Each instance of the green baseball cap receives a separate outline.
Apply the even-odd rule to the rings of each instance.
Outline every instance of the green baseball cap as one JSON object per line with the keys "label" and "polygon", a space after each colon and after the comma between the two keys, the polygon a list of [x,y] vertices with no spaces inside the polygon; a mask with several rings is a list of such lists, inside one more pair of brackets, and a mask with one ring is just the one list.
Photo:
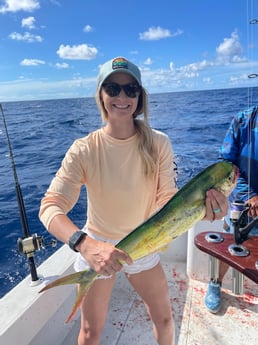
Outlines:
{"label": "green baseball cap", "polygon": [[111,74],[120,72],[127,73],[133,77],[138,83],[141,87],[142,86],[141,77],[141,73],[138,67],[134,64],[125,58],[123,57],[118,57],[108,61],[101,66],[97,80],[97,87],[100,88],[107,77],[108,78]]}

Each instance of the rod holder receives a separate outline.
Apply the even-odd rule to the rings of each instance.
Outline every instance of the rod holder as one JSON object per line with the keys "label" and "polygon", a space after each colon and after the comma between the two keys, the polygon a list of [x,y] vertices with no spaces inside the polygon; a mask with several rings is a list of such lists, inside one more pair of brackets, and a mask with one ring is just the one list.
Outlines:
{"label": "rod holder", "polygon": [[[235,269],[233,269],[232,272],[232,292],[237,295],[242,295],[244,290],[244,277],[242,273]],[[250,252],[249,251],[247,248],[242,245],[238,244],[231,244],[228,248],[229,253],[233,256],[244,257],[248,256]]]}
{"label": "rod holder", "polygon": [[242,245],[236,244],[231,244],[228,248],[229,253],[233,256],[244,257],[248,256],[250,253],[250,252],[247,248]]}
{"label": "rod holder", "polygon": [[[214,281],[217,281],[219,278],[219,260],[213,256],[211,255],[209,255],[209,269],[210,279]],[[224,238],[223,237],[220,233],[212,232],[211,233],[207,233],[205,237],[205,240],[210,243],[214,243],[214,244],[223,242]]]}
{"label": "rod holder", "polygon": [[212,231],[211,233],[207,233],[205,237],[206,241],[210,243],[220,243],[224,241],[224,240],[223,236],[219,233],[214,232],[214,234]]}

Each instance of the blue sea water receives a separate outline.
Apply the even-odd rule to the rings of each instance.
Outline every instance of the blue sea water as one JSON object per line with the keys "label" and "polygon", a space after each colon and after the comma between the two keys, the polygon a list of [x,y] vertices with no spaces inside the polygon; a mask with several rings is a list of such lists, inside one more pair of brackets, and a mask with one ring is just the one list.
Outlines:
{"label": "blue sea water", "polygon": [[[101,126],[100,116],[94,98],[14,102],[2,103],[10,139],[18,178],[22,192],[30,233],[44,236],[47,243],[51,238],[38,219],[38,213],[40,201],[60,164],[65,153],[75,138],[84,136]],[[150,122],[153,127],[168,134],[173,145],[178,165],[179,173],[178,186],[182,186],[205,167],[216,161],[221,143],[231,120],[235,113],[257,103],[257,89],[238,88],[234,89],[168,93],[150,95]],[[20,254],[17,247],[17,240],[23,236],[16,196],[14,178],[3,123],[0,118],[0,232],[1,236],[0,245],[0,298],[30,273],[26,257]],[[71,218],[81,227],[85,224],[86,204],[86,193],[84,189],[77,204],[70,214]],[[37,266],[61,246],[59,242],[56,248],[47,248],[36,252],[34,259]]]}

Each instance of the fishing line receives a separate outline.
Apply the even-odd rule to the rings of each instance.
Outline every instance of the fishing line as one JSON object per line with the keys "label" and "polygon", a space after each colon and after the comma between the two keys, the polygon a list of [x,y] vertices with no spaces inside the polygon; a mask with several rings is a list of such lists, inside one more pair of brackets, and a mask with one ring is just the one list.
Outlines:
{"label": "fishing line", "polygon": [[[250,91],[249,94],[248,101],[252,107],[256,106],[250,115],[248,122],[247,134],[248,138],[248,170],[247,168],[248,174],[247,178],[248,184],[248,195],[250,195],[251,189],[251,163],[252,137],[252,133],[254,130],[255,122],[254,120],[257,115],[257,105],[253,104],[253,95],[255,90],[257,94],[257,88],[249,87],[248,90]],[[250,17],[254,19],[249,18],[247,31],[248,35],[249,49],[252,53],[252,56],[249,56],[250,66],[252,66],[251,61],[255,61],[254,56],[253,58],[255,43],[256,41],[254,36],[256,32],[257,26],[255,27],[256,24],[258,24],[258,19],[254,18],[254,5],[253,1],[250,1],[248,11],[250,7]],[[248,75],[248,78],[254,78],[258,77],[258,73],[252,73]],[[255,220],[258,220],[258,216],[250,222],[256,224]],[[249,11],[247,14],[249,15]]]}
{"label": "fishing line", "polygon": [[[255,24],[258,24],[258,20],[254,18],[254,4],[252,0],[251,0],[249,5],[250,9],[250,19],[249,17],[248,24],[248,38],[250,43],[249,44],[249,51],[251,51],[253,56],[255,37],[254,39],[255,32],[255,28],[256,30]],[[253,125],[254,124],[253,120],[255,116],[256,115],[252,113],[250,116],[251,117],[248,123],[248,178],[249,184],[248,182],[249,188],[248,192],[250,196],[251,167],[251,145]],[[253,106],[253,94],[252,90],[253,88],[251,86],[250,90],[250,94],[248,99],[250,100],[251,106]],[[258,77],[258,73],[252,73],[248,75],[248,78],[254,78]],[[249,61],[254,61],[253,57],[254,56],[250,57]]]}

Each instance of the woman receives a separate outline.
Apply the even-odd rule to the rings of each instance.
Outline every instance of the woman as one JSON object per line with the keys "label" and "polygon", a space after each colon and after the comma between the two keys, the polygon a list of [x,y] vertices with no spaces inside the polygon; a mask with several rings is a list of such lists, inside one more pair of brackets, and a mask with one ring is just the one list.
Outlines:
{"label": "woman", "polygon": [[[163,133],[149,128],[147,110],[147,95],[141,81],[141,73],[137,66],[124,58],[120,57],[109,61],[102,65],[98,77],[96,99],[104,124],[103,128],[91,133],[86,137],[76,140],[68,151],[58,171],[41,203],[40,218],[50,233],[62,241],[69,244],[72,249],[79,252],[75,265],[75,270],[83,270],[90,267],[103,276],[94,282],[81,304],[81,327],[78,339],[78,345],[96,345],[100,343],[101,334],[104,327],[110,298],[115,279],[115,273],[123,269],[133,287],[143,299],[153,324],[154,334],[159,345],[172,345],[175,333],[166,278],[157,253],[133,262],[128,254],[116,248],[115,244],[166,203],[177,190],[176,183],[177,171],[172,148],[168,137]],[[77,202],[82,184],[86,185],[88,202],[86,224],[82,232],[66,215]],[[206,206],[206,219],[212,220],[224,216],[227,210],[227,199],[220,193],[212,189],[207,193]],[[212,209],[219,209],[221,213],[214,213]],[[137,119],[140,114],[144,114],[143,119]],[[126,262],[123,268],[120,261]]]}

